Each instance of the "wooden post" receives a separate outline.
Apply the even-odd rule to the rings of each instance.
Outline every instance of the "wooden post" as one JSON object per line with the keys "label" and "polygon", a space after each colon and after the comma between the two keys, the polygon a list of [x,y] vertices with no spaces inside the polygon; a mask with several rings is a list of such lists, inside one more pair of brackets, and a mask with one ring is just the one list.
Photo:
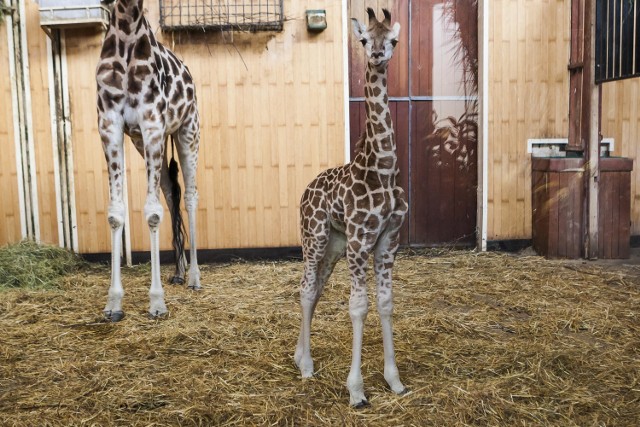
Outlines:
{"label": "wooden post", "polygon": [[585,10],[585,41],[584,46],[585,68],[585,76],[583,82],[583,99],[589,98],[589,102],[582,110],[583,119],[582,128],[583,135],[588,136],[588,146],[585,152],[585,182],[587,198],[587,233],[585,241],[585,257],[589,259],[598,259],[598,216],[599,180],[600,138],[599,131],[600,119],[599,115],[600,93],[599,87],[595,83],[595,30],[596,0],[587,0],[587,6]]}

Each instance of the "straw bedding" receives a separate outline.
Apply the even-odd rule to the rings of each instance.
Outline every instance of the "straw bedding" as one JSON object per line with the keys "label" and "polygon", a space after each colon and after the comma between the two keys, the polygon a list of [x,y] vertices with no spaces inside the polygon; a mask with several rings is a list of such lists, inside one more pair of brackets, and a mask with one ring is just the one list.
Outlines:
{"label": "straw bedding", "polygon": [[[301,261],[263,262],[238,262],[202,266],[203,291],[195,294],[184,287],[165,286],[169,317],[158,321],[146,318],[149,265],[123,269],[125,320],[114,325],[100,322],[109,281],[108,266],[96,264],[66,275],[59,289],[0,289],[0,424],[5,425],[251,425],[455,426],[469,425],[640,426],[640,267],[632,265],[605,266],[583,262],[549,261],[533,256],[453,251],[400,252],[396,265],[394,326],[397,358],[402,380],[411,392],[403,397],[392,394],[384,383],[381,335],[372,284],[371,309],[366,323],[363,353],[363,377],[371,406],[360,411],[349,407],[345,381],[350,366],[351,328],[348,312],[348,278],[344,261],[339,263],[318,306],[312,328],[312,351],[317,372],[313,379],[302,380],[292,361],[299,326],[298,285],[302,270]],[[165,278],[171,273],[171,266],[162,266]]]}

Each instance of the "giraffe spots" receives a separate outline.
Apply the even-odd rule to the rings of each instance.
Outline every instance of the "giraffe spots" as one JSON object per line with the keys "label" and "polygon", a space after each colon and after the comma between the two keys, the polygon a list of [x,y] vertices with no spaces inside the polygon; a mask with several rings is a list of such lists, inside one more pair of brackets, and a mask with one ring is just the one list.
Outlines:
{"label": "giraffe spots", "polygon": [[188,101],[192,101],[194,98],[194,90],[192,87],[188,87],[186,91]]}
{"label": "giraffe spots", "polygon": [[376,114],[381,115],[384,110],[382,105],[378,103],[376,103],[373,108],[376,113]]}
{"label": "giraffe spots", "polygon": [[114,162],[112,162],[110,166],[113,171],[117,171],[119,168],[119,167],[118,163]]}
{"label": "giraffe spots", "polygon": [[381,149],[384,151],[391,151],[393,148],[392,139],[391,135],[388,135],[380,139]]}
{"label": "giraffe spots", "polygon": [[113,158],[117,158],[119,153],[118,152],[117,150],[112,150],[111,153],[111,157]]}
{"label": "giraffe spots", "polygon": [[117,27],[122,33],[126,34],[130,34],[131,30],[129,21],[126,19],[119,19],[117,22]]}
{"label": "giraffe spots", "polygon": [[107,91],[104,91],[101,95],[102,100],[104,105],[106,109],[110,110],[112,109],[124,99],[124,95],[120,94],[113,94]]}
{"label": "giraffe spots", "polygon": [[116,55],[116,42],[117,42],[115,34],[112,34],[104,40],[102,48],[100,57],[104,59],[105,58],[110,58]]}
{"label": "giraffe spots", "polygon": [[381,93],[382,92],[380,88],[378,87],[374,87],[372,91],[373,95],[373,96],[378,97]]}
{"label": "giraffe spots", "polygon": [[175,87],[175,91],[172,98],[170,102],[174,104],[177,104],[184,96],[184,87],[182,82],[181,81],[177,81]]}
{"label": "giraffe spots", "polygon": [[187,84],[192,84],[193,82],[192,78],[190,74],[186,68],[186,66],[185,65],[185,70],[182,74],[182,78],[186,85]]}
{"label": "giraffe spots", "polygon": [[104,112],[104,105],[102,100],[101,97],[98,97],[97,102],[97,109],[99,113],[102,112]]}
{"label": "giraffe spots", "polygon": [[386,104],[388,103],[388,96],[385,92],[385,94],[383,98],[383,103]]}
{"label": "giraffe spots", "polygon": [[123,84],[122,79],[124,70],[121,64],[117,63],[102,63],[96,72],[99,78],[98,81],[103,85],[121,90],[123,89]]}
{"label": "giraffe spots", "polygon": [[127,90],[130,94],[139,94],[142,90],[142,83],[136,78],[135,77],[135,68],[130,68],[128,73]]}
{"label": "giraffe spots", "polygon": [[128,46],[127,53],[125,57],[125,63],[129,64],[130,63],[133,52],[135,46],[136,45],[132,44]]}
{"label": "giraffe spots", "polygon": [[374,132],[372,123],[367,123],[367,128],[366,132],[367,136],[369,139],[373,138]]}
{"label": "giraffe spots", "polygon": [[385,117],[385,123],[387,126],[387,127],[391,128],[392,124],[392,121],[391,116],[389,112],[388,111]]}
{"label": "giraffe spots", "polygon": [[138,20],[140,16],[140,11],[138,7],[139,6],[134,6],[132,10],[132,18],[134,22]]}
{"label": "giraffe spots", "polygon": [[151,80],[148,87],[148,91],[146,93],[144,97],[144,101],[147,105],[151,103],[159,96],[160,92],[159,88],[155,80]]}
{"label": "giraffe spots", "polygon": [[358,197],[367,193],[367,190],[364,184],[360,182],[357,182],[353,184],[352,189],[353,194],[357,197]]}
{"label": "giraffe spots", "polygon": [[372,123],[374,133],[377,134],[382,134],[386,129],[384,125],[380,123]]}
{"label": "giraffe spots", "polygon": [[119,41],[118,39],[118,55],[123,58],[125,57],[125,50],[126,46],[124,40],[120,39]]}
{"label": "giraffe spots", "polygon": [[161,115],[163,114],[166,108],[166,101],[163,99],[161,99],[156,106],[156,107],[158,111]]}
{"label": "giraffe spots", "polygon": [[387,80],[386,78],[382,78],[382,84],[385,88],[387,85]]}
{"label": "giraffe spots", "polygon": [[369,202],[369,198],[365,195],[366,196],[358,199],[357,198],[356,204],[356,208],[359,209],[368,209],[370,204]]}
{"label": "giraffe spots", "polygon": [[127,100],[127,102],[130,107],[134,109],[138,107],[139,103],[139,100],[136,98],[129,97]]}
{"label": "giraffe spots", "polygon": [[394,156],[384,156],[386,157],[379,158],[377,162],[377,168],[380,169],[392,169],[395,165],[395,160]]}
{"label": "giraffe spots", "polygon": [[164,90],[163,90],[165,97],[168,97],[170,93],[173,81],[173,77],[171,75],[167,75],[164,79],[163,84]]}
{"label": "giraffe spots", "polygon": [[369,215],[364,223],[365,228],[369,230],[376,230],[378,229],[380,225],[380,221],[378,217],[374,215]]}
{"label": "giraffe spots", "polygon": [[[370,78],[368,76],[367,80],[368,81],[372,83],[376,83],[378,79],[378,76],[375,74],[374,74],[370,76]],[[370,74],[368,69],[367,72],[367,76]]]}
{"label": "giraffe spots", "polygon": [[139,80],[143,80],[152,73],[152,70],[150,66],[146,65],[135,65],[137,66],[133,67],[134,73],[135,78]]}
{"label": "giraffe spots", "polygon": [[151,46],[149,40],[149,35],[143,34],[136,42],[134,52],[134,58],[139,59],[147,59],[151,57]]}

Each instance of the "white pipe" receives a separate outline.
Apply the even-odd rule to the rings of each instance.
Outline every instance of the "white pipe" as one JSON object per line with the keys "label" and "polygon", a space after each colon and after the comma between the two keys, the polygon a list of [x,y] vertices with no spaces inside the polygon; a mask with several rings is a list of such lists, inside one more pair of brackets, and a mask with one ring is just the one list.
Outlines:
{"label": "white pipe", "polygon": [[40,226],[36,169],[35,148],[33,131],[32,108],[29,59],[28,53],[27,32],[26,24],[27,20],[24,0],[20,0],[18,12],[20,19],[20,41],[21,47],[20,51],[22,56],[22,65],[24,108],[24,116],[26,124],[26,142],[28,149],[29,174],[31,202],[31,215],[33,219],[33,226],[34,238],[36,242],[40,243]]}
{"label": "white pipe", "polygon": [[62,204],[62,196],[60,172],[59,145],[59,138],[57,122],[56,80],[54,73],[54,64],[53,47],[51,38],[47,37],[46,42],[49,91],[50,119],[51,136],[53,155],[54,177],[54,187],[56,198],[56,213],[58,229],[58,240],[60,248],[65,246],[65,232],[63,211]]}
{"label": "white pipe", "polygon": [[[11,84],[11,96],[13,119],[15,153],[19,204],[21,228],[21,236],[23,240],[28,237],[25,193],[24,188],[22,160],[21,128],[19,114],[19,107],[17,75],[15,55],[11,54],[15,51],[15,43],[13,29],[13,18],[10,13],[5,16],[6,22],[8,47],[9,53],[9,72]],[[8,7],[11,7],[11,0],[7,0],[3,3]]]}
{"label": "white pipe", "polygon": [[65,165],[67,184],[67,189],[66,194],[68,205],[69,224],[71,240],[71,244],[70,248],[75,252],[79,252],[78,242],[77,219],[76,211],[74,166],[71,119],[68,77],[67,55],[66,50],[66,35],[65,30],[60,30],[60,59],[62,88],[63,106],[65,148],[66,161]]}
{"label": "white pipe", "polygon": [[483,252],[487,250],[488,222],[488,190],[489,186],[488,179],[489,158],[488,154],[489,148],[489,127],[488,123],[489,111],[489,0],[480,0],[480,31],[481,37],[479,49],[480,54],[479,63],[480,97],[480,107],[479,111],[480,123],[480,151],[481,157],[479,167],[479,182],[478,188],[480,193],[478,199],[478,217],[477,219],[479,232],[478,239],[478,247]]}
{"label": "white pipe", "polygon": [[342,0],[342,35],[343,57],[343,86],[344,108],[344,159],[345,163],[350,162],[350,125],[349,121],[350,117],[349,110],[349,73],[348,50],[349,37],[348,2],[347,0]]}

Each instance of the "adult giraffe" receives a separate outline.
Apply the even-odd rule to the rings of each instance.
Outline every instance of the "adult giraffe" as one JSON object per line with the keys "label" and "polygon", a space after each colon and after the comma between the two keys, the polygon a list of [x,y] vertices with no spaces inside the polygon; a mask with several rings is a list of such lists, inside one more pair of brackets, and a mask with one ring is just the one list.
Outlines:
{"label": "adult giraffe", "polygon": [[115,2],[96,71],[97,93],[98,127],[108,167],[110,196],[108,216],[112,237],[112,261],[111,282],[104,314],[108,321],[120,321],[124,315],[122,308],[123,289],[120,276],[120,256],[122,245],[122,230],[126,213],[123,201],[123,176],[125,172],[123,139],[125,133],[130,136],[137,150],[145,159],[147,175],[147,191],[144,214],[150,230],[151,256],[150,316],[161,316],[167,313],[160,274],[159,251],[159,228],[163,215],[163,208],[159,200],[159,188],[163,190],[172,218],[176,256],[176,273],[171,282],[183,283],[186,261],[183,245],[182,221],[180,213],[180,190],[177,178],[177,165],[174,159],[167,165],[166,146],[169,135],[174,141],[181,165],[185,187],[185,206],[188,214],[191,261],[187,286],[193,289],[200,289],[200,278],[196,250],[196,218],[197,202],[196,173],[199,143],[199,118],[193,81],[187,67],[169,50],[159,43],[143,13],[143,0],[107,0],[106,4]]}
{"label": "adult giraffe", "polygon": [[384,9],[384,21],[378,21],[373,10],[368,8],[369,26],[365,27],[355,19],[352,20],[355,35],[365,48],[367,63],[365,90],[366,104],[366,132],[359,141],[360,151],[349,164],[323,172],[309,184],[302,197],[300,210],[304,267],[300,296],[302,315],[301,329],[294,357],[303,377],[311,377],[314,371],[310,348],[310,329],[313,313],[324,286],[336,263],[345,253],[351,276],[351,291],[349,309],[353,327],[352,362],[347,382],[351,405],[358,407],[367,405],[361,372],[361,355],[364,323],[368,310],[366,271],[369,254],[373,251],[377,290],[377,307],[381,319],[384,351],[384,377],[393,391],[398,394],[405,393],[405,388],[400,379],[395,360],[391,318],[393,306],[392,297],[392,269],[399,242],[399,233],[407,208],[404,192],[396,183],[398,172],[395,140],[387,92],[387,68],[397,42],[400,28],[399,22],[391,26],[391,14]]}

